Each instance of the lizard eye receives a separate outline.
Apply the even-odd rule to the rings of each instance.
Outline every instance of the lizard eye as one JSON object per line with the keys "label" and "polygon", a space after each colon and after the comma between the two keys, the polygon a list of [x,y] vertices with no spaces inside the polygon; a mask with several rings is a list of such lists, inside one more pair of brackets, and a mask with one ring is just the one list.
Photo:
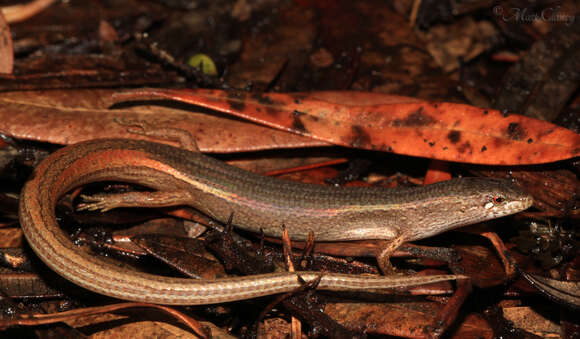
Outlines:
{"label": "lizard eye", "polygon": [[490,209],[495,206],[502,204],[504,201],[505,203],[505,199],[503,196],[499,195],[493,195],[495,196],[491,196],[488,198],[488,202],[484,205],[485,209]]}
{"label": "lizard eye", "polygon": [[493,203],[497,205],[503,203],[505,200],[505,198],[501,196],[494,196],[492,199]]}

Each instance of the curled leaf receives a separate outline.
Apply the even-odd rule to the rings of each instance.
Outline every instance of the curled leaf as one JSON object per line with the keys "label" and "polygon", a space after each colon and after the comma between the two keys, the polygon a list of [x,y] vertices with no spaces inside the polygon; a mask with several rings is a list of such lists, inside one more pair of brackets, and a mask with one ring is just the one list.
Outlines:
{"label": "curled leaf", "polygon": [[580,282],[576,281],[561,281],[545,277],[530,273],[521,272],[523,277],[534,287],[546,296],[560,304],[574,308],[580,309]]}

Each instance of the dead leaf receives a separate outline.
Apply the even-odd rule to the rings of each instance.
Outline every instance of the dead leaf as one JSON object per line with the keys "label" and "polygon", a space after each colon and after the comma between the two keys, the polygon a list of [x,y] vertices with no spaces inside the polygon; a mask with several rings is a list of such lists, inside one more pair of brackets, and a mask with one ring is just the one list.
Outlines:
{"label": "dead leaf", "polygon": [[503,307],[503,316],[516,327],[544,338],[551,337],[556,338],[560,336],[560,325],[547,318],[530,307]]}
{"label": "dead leaf", "polygon": [[14,60],[13,45],[12,41],[11,32],[4,15],[0,12],[0,74],[10,74],[13,72]]}
{"label": "dead leaf", "polygon": [[419,32],[426,44],[426,48],[445,72],[449,73],[459,68],[461,63],[465,63],[488,51],[492,48],[492,41],[498,34],[497,30],[491,22],[482,20],[478,21],[472,17],[466,16],[450,24],[448,23],[435,26],[426,32]]}
{"label": "dead leaf", "polygon": [[198,239],[172,237],[155,234],[146,234],[132,237],[132,242],[142,248],[154,257],[187,276],[198,279],[214,279],[226,276],[223,267],[218,261],[206,258],[206,256],[202,241]]}
{"label": "dead leaf", "polygon": [[532,273],[522,272],[522,276],[534,287],[540,291],[545,296],[556,301],[561,304],[574,308],[580,308],[580,282],[576,281],[563,281],[545,277]]}
{"label": "dead leaf", "polygon": [[[147,86],[165,84],[173,84],[183,81],[176,73],[163,70],[159,65],[147,65],[136,63],[133,57],[124,55],[119,56],[109,55],[60,55],[49,54],[35,57],[30,57],[25,60],[17,59],[15,65],[16,73],[7,75],[0,73],[0,91],[37,90],[72,88],[134,86]],[[59,65],[58,69],[54,69],[54,65]]]}
{"label": "dead leaf", "polygon": [[6,20],[11,23],[23,21],[37,14],[45,9],[51,5],[55,0],[34,0],[27,2],[29,3],[10,6],[2,7],[2,13],[6,16]]}
{"label": "dead leaf", "polygon": [[507,279],[504,268],[496,253],[487,247],[473,244],[471,245],[453,246],[453,249],[457,251],[458,255],[461,259],[459,262],[450,264],[452,271],[457,272],[469,276],[474,286],[485,288],[501,285]]}
{"label": "dead leaf", "polygon": [[462,104],[427,102],[411,98],[391,97],[379,93],[373,103],[382,101],[386,104],[365,104],[371,93],[361,93],[361,100],[357,100],[357,93],[349,92],[344,94],[348,100],[339,103],[342,92],[323,93],[261,94],[241,92],[228,92],[217,90],[184,90],[144,89],[120,93],[115,96],[115,101],[158,98],[171,99],[204,107],[227,113],[258,123],[344,146],[392,152],[400,154],[458,162],[493,165],[514,165],[546,163],[580,156],[580,135],[561,127],[549,123],[519,115],[506,115],[496,110],[484,109]]}
{"label": "dead leaf", "polygon": [[580,39],[580,20],[575,20],[569,24],[560,25],[554,29],[542,39],[534,43],[521,60],[507,71],[502,79],[494,107],[503,110],[524,114],[528,116],[553,121],[574,96],[580,83],[580,75],[577,71],[580,66]]}
{"label": "dead leaf", "polygon": [[122,126],[115,122],[115,117],[130,120],[144,121],[154,126],[180,128],[194,136],[200,149],[205,152],[214,152],[221,153],[269,149],[322,146],[326,143],[241,121],[217,115],[197,112],[186,106],[169,107],[151,106],[142,106],[111,110],[107,108],[112,104],[111,99],[112,90],[56,90],[48,91],[0,93],[0,132],[16,138],[61,144],[71,144],[86,140],[102,138],[144,138],[138,135],[126,133],[127,126]]}
{"label": "dead leaf", "polygon": [[0,247],[6,248],[19,247],[23,246],[23,235],[21,229],[16,227],[11,227],[7,228],[0,228],[0,240],[1,238]]}
{"label": "dead leaf", "polygon": [[398,301],[390,303],[374,303],[352,302],[331,303],[327,304],[325,311],[328,315],[344,326],[350,329],[357,330],[366,329],[367,333],[391,335],[413,338],[421,338],[425,337],[425,331],[428,326],[434,325],[436,316],[444,306],[435,302],[417,301]]}
{"label": "dead leaf", "polygon": [[185,339],[189,338],[194,339],[200,338],[190,331],[182,329],[178,326],[166,322],[154,321],[135,321],[118,325],[108,329],[93,334],[88,337],[92,339],[129,338],[142,338],[146,337],[151,338],[177,338]]}
{"label": "dead leaf", "polygon": [[492,329],[484,318],[479,315],[475,314],[470,314],[466,316],[464,321],[462,321],[457,330],[450,333],[450,338],[455,339],[490,339],[495,338],[494,334]]}

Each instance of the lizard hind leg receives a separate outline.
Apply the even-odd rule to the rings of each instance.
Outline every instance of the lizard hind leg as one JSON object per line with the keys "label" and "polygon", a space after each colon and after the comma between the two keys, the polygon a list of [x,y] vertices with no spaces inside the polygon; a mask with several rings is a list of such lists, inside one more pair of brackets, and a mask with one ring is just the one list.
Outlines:
{"label": "lizard hind leg", "polygon": [[395,251],[407,240],[403,235],[399,235],[391,240],[385,241],[376,256],[377,262],[380,269],[384,275],[389,275],[394,274],[397,272],[390,262],[390,258]]}
{"label": "lizard hind leg", "polygon": [[97,194],[89,196],[85,195],[80,195],[83,200],[77,207],[77,211],[98,211],[105,212],[116,208],[125,207],[143,207],[154,208],[176,206],[185,205],[189,205],[192,199],[188,192],[184,190],[168,190],[166,191],[142,192],[131,192],[112,194]]}

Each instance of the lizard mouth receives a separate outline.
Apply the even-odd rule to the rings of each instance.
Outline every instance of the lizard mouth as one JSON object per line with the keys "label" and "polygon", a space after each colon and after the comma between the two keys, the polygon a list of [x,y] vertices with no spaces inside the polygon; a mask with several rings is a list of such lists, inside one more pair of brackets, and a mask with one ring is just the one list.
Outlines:
{"label": "lizard mouth", "polygon": [[505,215],[514,214],[527,209],[532,206],[533,202],[533,198],[531,196],[527,196],[511,202],[510,202],[506,205],[504,209],[504,213]]}

